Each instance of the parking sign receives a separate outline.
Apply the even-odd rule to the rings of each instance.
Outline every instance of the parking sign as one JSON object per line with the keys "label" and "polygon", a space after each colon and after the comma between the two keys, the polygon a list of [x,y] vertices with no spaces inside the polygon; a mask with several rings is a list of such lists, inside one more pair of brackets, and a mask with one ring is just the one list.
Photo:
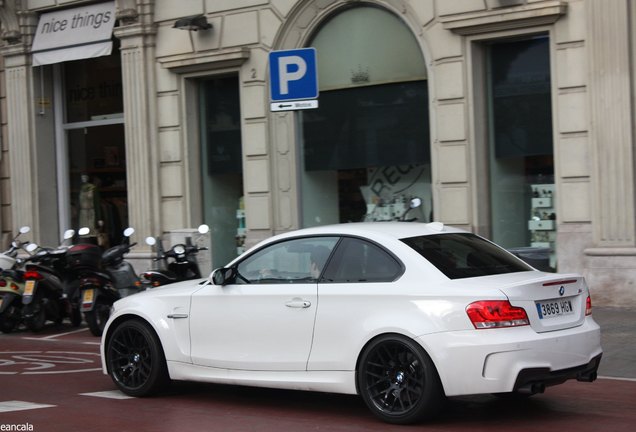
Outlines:
{"label": "parking sign", "polygon": [[316,99],[318,95],[317,69],[316,52],[315,48],[304,48],[290,50],[272,51],[269,55],[270,87],[270,94],[272,102],[311,99]]}

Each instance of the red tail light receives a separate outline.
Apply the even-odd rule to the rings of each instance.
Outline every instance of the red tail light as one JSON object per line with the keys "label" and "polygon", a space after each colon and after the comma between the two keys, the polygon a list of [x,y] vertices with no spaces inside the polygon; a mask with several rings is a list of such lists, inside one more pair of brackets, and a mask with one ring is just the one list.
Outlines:
{"label": "red tail light", "polygon": [[591,315],[592,315],[592,305],[591,296],[590,298],[589,294],[586,300],[586,309],[585,314],[586,316]]}
{"label": "red tail light", "polygon": [[34,271],[33,270],[29,271],[25,271],[24,274],[24,279],[32,279],[39,280],[43,278],[43,277],[38,271]]}
{"label": "red tail light", "polygon": [[525,309],[513,306],[507,301],[480,301],[472,303],[466,307],[466,311],[471,321],[476,329],[486,329],[512,327],[530,325]]}
{"label": "red tail light", "polygon": [[0,279],[0,287],[6,287],[7,285],[7,284],[6,280],[2,279]]}

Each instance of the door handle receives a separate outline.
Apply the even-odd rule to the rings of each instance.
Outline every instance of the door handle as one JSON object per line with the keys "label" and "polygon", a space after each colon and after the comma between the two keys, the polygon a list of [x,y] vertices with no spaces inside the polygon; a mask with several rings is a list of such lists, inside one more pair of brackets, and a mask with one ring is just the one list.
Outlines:
{"label": "door handle", "polygon": [[184,314],[174,313],[175,314],[171,314],[167,315],[167,318],[172,319],[183,319],[188,318],[188,314]]}
{"label": "door handle", "polygon": [[311,306],[311,302],[310,301],[297,298],[295,298],[285,303],[286,306],[292,308],[307,308]]}

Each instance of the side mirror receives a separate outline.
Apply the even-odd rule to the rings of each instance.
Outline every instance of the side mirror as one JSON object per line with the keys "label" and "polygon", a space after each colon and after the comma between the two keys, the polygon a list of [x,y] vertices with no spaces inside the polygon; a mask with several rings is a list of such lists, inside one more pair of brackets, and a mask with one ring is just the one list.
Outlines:
{"label": "side mirror", "polygon": [[30,232],[30,227],[28,226],[24,226],[20,228],[19,231],[20,234],[25,234]]}
{"label": "side mirror", "polygon": [[422,202],[422,200],[421,199],[416,197],[416,198],[411,199],[409,205],[410,209],[416,208],[421,206]]}
{"label": "side mirror", "polygon": [[152,246],[156,245],[156,243],[157,243],[155,238],[148,236],[150,237],[146,237],[145,241],[147,245]]}
{"label": "side mirror", "polygon": [[229,281],[233,279],[235,275],[235,268],[217,268],[209,276],[208,280],[211,284],[221,286],[226,285]]}
{"label": "side mirror", "polygon": [[31,243],[26,246],[26,248],[27,252],[31,253],[38,249],[38,245],[34,243]]}
{"label": "side mirror", "polygon": [[78,233],[80,236],[84,236],[89,234],[90,232],[90,228],[86,227],[83,227],[79,229]]}
{"label": "side mirror", "polygon": [[198,232],[201,234],[205,234],[209,232],[209,226],[205,224],[203,224],[198,227]]}
{"label": "side mirror", "polygon": [[134,233],[135,232],[134,228],[130,227],[129,227],[125,229],[123,233],[125,237],[131,237]]}
{"label": "side mirror", "polygon": [[73,238],[74,234],[75,236],[75,231],[72,229],[70,229],[65,231],[63,236],[64,240],[67,240]]}

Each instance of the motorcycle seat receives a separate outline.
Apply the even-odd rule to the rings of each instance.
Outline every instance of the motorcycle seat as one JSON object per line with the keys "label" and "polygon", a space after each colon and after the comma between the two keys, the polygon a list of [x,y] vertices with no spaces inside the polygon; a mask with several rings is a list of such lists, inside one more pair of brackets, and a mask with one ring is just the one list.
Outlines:
{"label": "motorcycle seat", "polygon": [[111,276],[107,274],[100,271],[91,270],[91,271],[84,272],[80,275],[80,279],[89,279],[87,278],[95,277],[102,280],[103,281],[107,282],[111,282]]}

